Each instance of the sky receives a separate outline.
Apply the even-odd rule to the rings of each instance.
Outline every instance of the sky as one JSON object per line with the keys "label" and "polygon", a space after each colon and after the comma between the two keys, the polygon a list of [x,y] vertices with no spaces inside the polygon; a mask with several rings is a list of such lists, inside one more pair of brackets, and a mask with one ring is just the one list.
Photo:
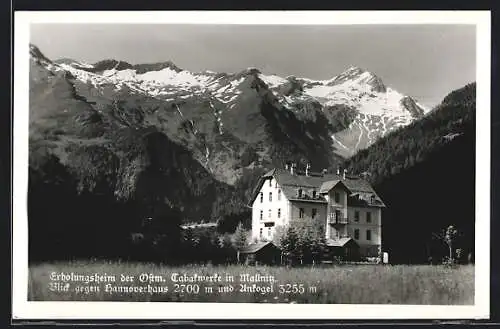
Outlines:
{"label": "sky", "polygon": [[379,76],[386,85],[415,98],[421,103],[429,107],[437,105],[451,91],[476,80],[476,36],[475,25],[318,25],[314,26],[296,25],[231,25],[163,24],[159,25],[119,24],[32,24],[30,31],[30,42],[38,47],[49,59],[68,58],[93,63],[105,59],[123,60],[133,64],[158,62],[170,60],[183,69],[196,72],[207,70],[230,73],[237,72],[249,67],[256,67],[266,74],[274,74],[284,77],[292,75],[319,80],[328,79],[339,74],[351,66],[358,66]]}

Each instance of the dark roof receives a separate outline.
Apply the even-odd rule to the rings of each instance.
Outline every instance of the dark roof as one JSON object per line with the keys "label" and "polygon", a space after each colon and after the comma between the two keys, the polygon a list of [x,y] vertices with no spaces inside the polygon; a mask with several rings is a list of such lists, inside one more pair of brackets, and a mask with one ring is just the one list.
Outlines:
{"label": "dark roof", "polygon": [[351,241],[353,241],[350,243],[355,243],[357,246],[357,243],[350,237],[343,237],[345,238],[335,239],[328,239],[326,240],[326,244],[327,246],[336,247],[343,247],[348,243]]}
{"label": "dark roof", "polygon": [[[308,176],[304,175],[299,172],[292,175],[288,170],[276,168],[271,170],[261,177],[253,195],[251,202],[257,197],[257,194],[260,190],[262,185],[266,179],[273,177],[277,180],[281,188],[287,199],[296,201],[327,202],[320,193],[326,192],[341,182],[351,192],[351,196],[359,195],[365,202],[351,204],[357,199],[349,198],[347,203],[350,205],[386,207],[371,185],[365,179],[354,176],[348,176],[344,179],[342,176],[334,174],[328,174],[312,173]],[[302,197],[298,198],[298,190],[302,188]],[[313,198],[313,191],[316,191],[316,197]]]}
{"label": "dark roof", "polygon": [[346,190],[350,191],[347,187],[343,182],[344,181],[336,179],[334,180],[329,180],[324,182],[320,187],[320,193],[327,193],[334,187],[338,185],[342,187]]}
{"label": "dark roof", "polygon": [[251,244],[247,246],[242,250],[241,249],[240,253],[254,253],[260,250],[270,244],[274,247],[278,249],[280,249],[271,241],[261,241],[263,242],[259,242]]}
{"label": "dark roof", "polygon": [[365,207],[368,206],[378,206],[385,207],[385,205],[379,197],[375,194],[373,194],[369,192],[358,192],[351,194],[348,198],[348,205],[353,206]]}

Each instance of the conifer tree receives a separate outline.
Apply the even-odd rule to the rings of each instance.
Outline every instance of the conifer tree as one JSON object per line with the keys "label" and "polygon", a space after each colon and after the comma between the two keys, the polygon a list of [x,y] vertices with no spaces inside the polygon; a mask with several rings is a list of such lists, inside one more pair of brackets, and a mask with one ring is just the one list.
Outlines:
{"label": "conifer tree", "polygon": [[247,241],[248,237],[247,238],[247,233],[244,228],[242,223],[240,222],[237,227],[235,232],[233,236],[233,245],[237,252],[237,258],[238,264],[240,261],[240,253],[243,248],[247,245]]}

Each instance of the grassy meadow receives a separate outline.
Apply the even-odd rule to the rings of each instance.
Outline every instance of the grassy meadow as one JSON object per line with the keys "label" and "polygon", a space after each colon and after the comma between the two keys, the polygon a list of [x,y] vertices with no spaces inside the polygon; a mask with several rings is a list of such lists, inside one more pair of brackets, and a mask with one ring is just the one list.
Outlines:
{"label": "grassy meadow", "polygon": [[[219,266],[190,265],[177,267],[156,264],[123,262],[78,262],[59,262],[30,265],[29,274],[28,300],[33,301],[153,301],[176,302],[247,302],[270,303],[299,303],[414,304],[469,305],[474,303],[474,265],[467,265],[453,267],[422,265],[337,265],[289,268],[284,267],[244,266],[235,265]],[[116,281],[109,284],[116,286],[150,286],[146,292],[106,292],[105,287],[108,282],[96,283],[61,281],[54,280],[54,275],[62,272],[89,275],[96,273],[115,277]],[[255,282],[264,291],[240,292],[240,274],[274,276],[275,282]],[[222,282],[176,282],[172,282],[172,273],[191,275],[211,275],[217,272],[222,278]],[[121,274],[135,277],[134,282],[121,282]],[[155,282],[139,282],[141,274]],[[226,281],[227,275],[233,275],[234,281]],[[233,286],[233,291],[228,291],[229,285]],[[251,286],[254,282],[246,282]]]}

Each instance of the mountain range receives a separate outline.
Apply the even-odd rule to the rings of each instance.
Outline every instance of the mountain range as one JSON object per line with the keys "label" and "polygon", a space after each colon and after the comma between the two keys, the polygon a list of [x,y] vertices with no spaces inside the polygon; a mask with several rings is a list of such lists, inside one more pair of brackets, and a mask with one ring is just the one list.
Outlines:
{"label": "mountain range", "polygon": [[[422,186],[411,190],[412,198],[441,179],[422,173],[423,168],[443,174],[443,159],[435,160],[437,150],[442,149],[454,162],[466,153],[466,161],[452,167],[466,171],[470,170],[470,142],[473,137],[470,128],[475,108],[471,88],[452,92],[441,105],[431,110],[383,83],[381,78],[361,68],[352,67],[326,81],[266,74],[255,68],[249,68],[237,73],[191,72],[180,68],[170,61],[135,65],[119,60],[109,59],[90,64],[72,59],[49,60],[35,45],[30,45],[29,186],[30,250],[40,259],[85,255],[123,254],[129,246],[130,234],[139,230],[145,218],[162,218],[161,225],[180,223],[218,221],[218,227],[224,231],[232,231],[238,222],[248,220],[250,212],[246,205],[259,176],[272,167],[281,167],[288,162],[297,162],[300,169],[310,162],[312,171],[335,170],[340,164],[352,173],[365,173],[390,208],[383,216],[387,218],[388,242],[392,249],[402,251],[405,247],[399,233],[408,222],[404,218],[411,205],[402,196],[399,183]],[[424,204],[416,214],[433,212]],[[426,228],[431,231],[434,216],[429,216]],[[78,235],[67,234],[77,227]],[[446,184],[456,181],[448,176]],[[88,246],[89,237],[94,247]]]}
{"label": "mountain range", "polygon": [[[286,78],[265,74],[255,68],[249,68],[237,73],[191,72],[180,68],[170,61],[158,63],[133,65],[119,60],[109,59],[90,64],[70,59],[48,60],[36,46],[31,45],[30,50],[33,71],[43,75],[59,77],[69,85],[73,94],[88,110],[95,131],[90,138],[102,137],[101,132],[111,127],[154,126],[170,139],[188,149],[196,160],[218,180],[233,185],[244,169],[271,164],[280,166],[292,157],[299,162],[311,162],[313,167],[319,170],[331,166],[365,148],[387,133],[423,117],[429,110],[412,98],[384,85],[379,76],[357,67],[352,67],[328,80],[314,80],[290,76]],[[37,99],[33,104],[32,118],[37,119],[42,115],[43,100]]]}

